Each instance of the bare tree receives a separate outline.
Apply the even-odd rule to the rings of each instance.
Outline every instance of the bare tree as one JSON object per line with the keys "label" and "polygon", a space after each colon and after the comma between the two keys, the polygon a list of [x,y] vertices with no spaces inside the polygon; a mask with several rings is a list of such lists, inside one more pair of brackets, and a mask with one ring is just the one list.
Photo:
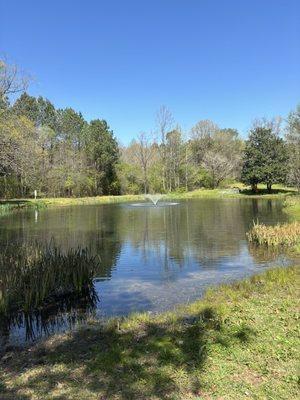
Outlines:
{"label": "bare tree", "polygon": [[222,154],[214,152],[215,151],[209,150],[204,156],[202,164],[205,169],[210,173],[212,180],[212,184],[213,188],[218,187],[221,182],[229,176],[231,175],[234,170],[235,166],[231,159]]}
{"label": "bare tree", "polygon": [[239,138],[238,132],[234,129],[227,128],[229,129],[221,129],[215,132],[211,138],[211,146],[205,153],[201,164],[209,173],[212,179],[212,186],[217,187],[225,178],[238,178],[240,174],[242,159],[243,142]]}
{"label": "bare tree", "polygon": [[288,182],[292,185],[296,186],[299,192],[300,190],[300,103],[296,109],[290,113],[287,119],[286,134],[286,140],[288,145],[290,162],[289,163],[289,167]]}
{"label": "bare tree", "polygon": [[162,164],[162,179],[163,189],[165,192],[166,188],[166,136],[168,132],[172,130],[174,124],[174,120],[173,116],[171,112],[165,105],[161,106],[156,115],[156,123],[158,128],[160,139],[160,153]]}
{"label": "bare tree", "polygon": [[29,76],[24,74],[17,65],[9,64],[4,60],[0,60],[0,99],[2,99],[9,95],[25,91],[27,88],[30,80]]}
{"label": "bare tree", "polygon": [[271,129],[271,131],[277,135],[280,135],[282,128],[282,123],[283,119],[279,116],[276,116],[268,120],[266,117],[254,119],[251,126],[251,130],[255,130],[257,128],[262,128]]}
{"label": "bare tree", "polygon": [[148,173],[150,165],[154,155],[154,144],[150,135],[142,131],[138,136],[136,141],[132,143],[133,154],[137,162],[141,168],[143,172],[143,176],[144,192],[145,194],[149,191]]}
{"label": "bare tree", "polygon": [[191,130],[191,138],[194,139],[200,139],[212,136],[213,134],[219,130],[219,128],[217,124],[210,120],[201,120],[194,125]]}
{"label": "bare tree", "polygon": [[207,120],[200,120],[196,125],[192,127],[190,134],[191,140],[191,147],[193,155],[194,160],[196,164],[201,164],[205,153],[207,151],[210,149],[212,142],[212,138],[216,132],[218,132],[219,128],[213,121]]}

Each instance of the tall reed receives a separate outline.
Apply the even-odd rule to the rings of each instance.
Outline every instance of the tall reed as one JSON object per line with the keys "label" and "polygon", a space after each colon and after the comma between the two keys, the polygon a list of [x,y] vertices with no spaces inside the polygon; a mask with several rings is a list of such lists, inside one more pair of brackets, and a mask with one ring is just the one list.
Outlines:
{"label": "tall reed", "polygon": [[272,246],[292,246],[300,243],[300,221],[294,221],[296,222],[282,224],[278,224],[274,226],[267,226],[261,223],[254,223],[253,227],[247,234],[248,240],[253,243],[261,245]]}
{"label": "tall reed", "polygon": [[0,250],[0,318],[6,317],[15,312],[20,312],[29,313],[34,310],[52,303],[65,296],[82,296],[93,287],[93,278],[97,263],[96,257],[91,256],[87,249],[70,249],[68,252],[64,253],[52,244],[45,246],[35,243],[18,247],[9,245]]}

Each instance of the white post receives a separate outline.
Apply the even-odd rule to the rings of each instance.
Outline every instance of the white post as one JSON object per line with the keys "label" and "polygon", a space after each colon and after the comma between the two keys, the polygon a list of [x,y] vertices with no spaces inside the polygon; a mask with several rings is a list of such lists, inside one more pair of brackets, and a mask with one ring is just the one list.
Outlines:
{"label": "white post", "polygon": [[37,190],[34,190],[34,197],[36,201],[37,195]]}

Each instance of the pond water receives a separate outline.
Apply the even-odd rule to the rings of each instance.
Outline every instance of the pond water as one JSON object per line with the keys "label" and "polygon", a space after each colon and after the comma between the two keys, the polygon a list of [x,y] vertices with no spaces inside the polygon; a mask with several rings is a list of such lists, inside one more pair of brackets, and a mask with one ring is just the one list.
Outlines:
{"label": "pond water", "polygon": [[87,247],[101,258],[94,280],[95,296],[68,304],[64,310],[58,309],[54,306],[28,320],[20,318],[9,326],[1,325],[2,344],[23,343],[63,330],[71,328],[79,322],[91,317],[99,318],[118,315],[125,315],[137,311],[157,312],[173,308],[179,303],[185,303],[199,298],[208,286],[230,281],[256,273],[270,266],[279,265],[287,265],[291,261],[285,254],[275,254],[249,246],[245,235],[255,220],[269,224],[287,221],[288,217],[282,210],[282,202],[277,200],[249,199],[193,199],[158,207],[148,206],[137,207],[129,204],[95,205],[87,205],[21,212],[0,218],[0,246],[17,246],[34,240],[45,243],[51,240],[65,251],[78,246]]}

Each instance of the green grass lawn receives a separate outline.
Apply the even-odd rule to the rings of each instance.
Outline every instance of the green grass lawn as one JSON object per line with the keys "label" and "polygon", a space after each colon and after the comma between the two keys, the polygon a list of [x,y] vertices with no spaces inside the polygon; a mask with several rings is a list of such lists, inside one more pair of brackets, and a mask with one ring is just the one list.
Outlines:
{"label": "green grass lawn", "polygon": [[241,282],[209,290],[203,299],[175,311],[152,316],[148,314],[137,314],[121,320],[112,320],[106,325],[95,322],[75,332],[56,336],[43,343],[21,351],[12,351],[6,354],[0,364],[1,383],[0,390],[0,400],[40,399],[46,400],[153,399],[299,399],[297,369],[299,358],[299,269],[295,267],[270,270]]}

